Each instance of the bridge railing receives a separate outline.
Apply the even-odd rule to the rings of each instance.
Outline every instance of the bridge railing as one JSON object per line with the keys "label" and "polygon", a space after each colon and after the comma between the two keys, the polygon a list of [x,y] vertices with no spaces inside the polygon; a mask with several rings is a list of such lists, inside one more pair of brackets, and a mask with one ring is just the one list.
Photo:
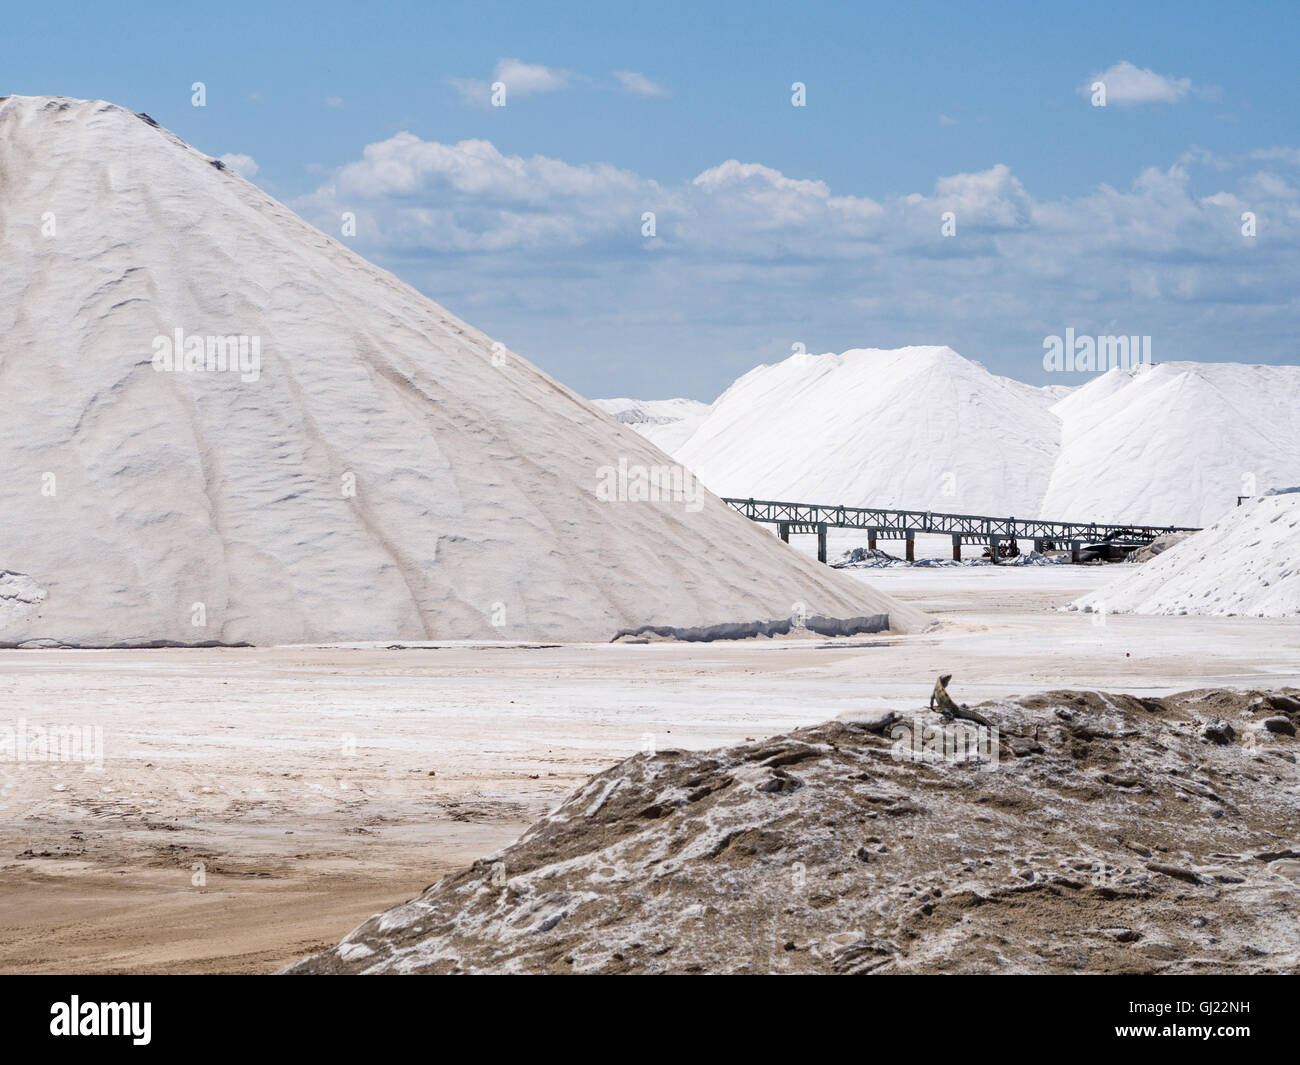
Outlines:
{"label": "bridge railing", "polygon": [[753,521],[765,523],[853,528],[875,531],[879,534],[950,534],[988,539],[1026,539],[1052,541],[1108,542],[1126,546],[1141,546],[1169,533],[1200,531],[1192,527],[1063,521],[881,508],[865,508],[724,497],[724,501]]}

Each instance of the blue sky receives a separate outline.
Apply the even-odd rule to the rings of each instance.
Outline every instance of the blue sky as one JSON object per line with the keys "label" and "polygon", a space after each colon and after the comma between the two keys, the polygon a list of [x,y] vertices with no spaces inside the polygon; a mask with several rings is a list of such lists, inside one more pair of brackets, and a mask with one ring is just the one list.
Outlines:
{"label": "blue sky", "polygon": [[[737,375],[802,343],[810,351],[942,342],[1017,379],[1057,384],[1041,363],[1045,335],[1150,334],[1155,358],[1300,362],[1300,135],[1299,4],[817,4],[442,4],[194,5],[135,3],[125,18],[88,4],[7,10],[0,92],[103,98],[148,113],[205,152],[232,157],[250,178],[337,237],[345,210],[358,217],[349,244],[585,394],[712,398]],[[1101,75],[1110,89],[1106,107],[1093,107],[1087,87]],[[493,81],[507,84],[506,107],[489,106]],[[807,85],[807,107],[791,106],[793,82]],[[192,82],[205,82],[206,107],[191,106]],[[944,211],[955,214],[956,235],[940,236]],[[1243,212],[1256,215],[1256,236],[1241,233]],[[642,235],[644,212],[655,212],[655,236]]]}

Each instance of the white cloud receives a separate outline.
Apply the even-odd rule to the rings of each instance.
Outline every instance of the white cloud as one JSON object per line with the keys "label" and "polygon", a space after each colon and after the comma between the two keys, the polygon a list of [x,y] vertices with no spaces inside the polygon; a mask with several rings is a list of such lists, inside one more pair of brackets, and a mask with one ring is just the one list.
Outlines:
{"label": "white cloud", "polygon": [[481,198],[542,204],[553,203],[556,197],[597,197],[612,189],[624,190],[639,187],[643,180],[608,164],[570,164],[543,156],[524,157],[503,155],[489,140],[465,140],[453,145],[427,141],[405,131],[387,140],[366,147],[363,160],[341,168],[336,182],[344,192],[372,199],[389,195],[433,194],[443,188]]}
{"label": "white cloud", "polygon": [[1225,171],[1232,168],[1232,161],[1226,157],[1220,156],[1206,149],[1194,146],[1181,154],[1177,161],[1180,165],[1200,165],[1212,167],[1220,171]]}
{"label": "white cloud", "polygon": [[259,166],[251,156],[244,154],[231,153],[220,156],[218,160],[247,180],[253,178],[259,171]]}
{"label": "white cloud", "polygon": [[[1102,185],[1078,197],[1036,198],[1006,165],[936,178],[930,191],[875,198],[756,163],[730,159],[670,186],[615,165],[507,155],[486,139],[442,144],[403,133],[373,145],[295,207],[330,233],[344,210],[358,215],[356,247],[489,331],[513,331],[513,345],[582,391],[617,364],[629,367],[625,391],[661,372],[660,390],[686,390],[677,375],[705,374],[726,351],[730,377],[770,354],[762,339],[790,329],[816,349],[945,341],[1016,376],[1013,359],[1023,355],[1025,377],[1041,369],[1041,337],[1065,328],[1153,335],[1164,357],[1209,357],[1224,350],[1259,358],[1293,349],[1300,322],[1292,281],[1300,272],[1300,190],[1284,165],[1295,148],[1268,149],[1268,163],[1189,152],[1182,161],[1138,171],[1123,186]],[[1268,240],[1252,241],[1241,233],[1241,212],[1254,211]],[[656,239],[641,237],[642,213],[656,212]],[[942,236],[942,215],[956,213],[956,236]]]}
{"label": "white cloud", "polygon": [[989,170],[942,177],[936,180],[934,196],[926,200],[940,211],[954,211],[959,219],[986,228],[1012,228],[1028,225],[1032,212],[1030,199],[1022,185],[1005,164],[997,164]]}
{"label": "white cloud", "polygon": [[487,107],[491,104],[490,94],[491,90],[490,83],[482,80],[451,77],[446,80],[461,97],[463,103],[470,106]]}
{"label": "white cloud", "polygon": [[486,107],[491,105],[492,84],[499,82],[505,85],[507,102],[510,98],[558,91],[567,87],[572,82],[572,75],[566,71],[553,69],[539,64],[530,64],[514,58],[502,58],[497,61],[490,80],[459,78],[449,78],[450,82],[468,105]]}
{"label": "white cloud", "polygon": [[1244,191],[1252,200],[1268,202],[1294,202],[1300,195],[1295,188],[1278,175],[1269,171],[1262,171],[1248,179],[1244,184]]}
{"label": "white cloud", "polygon": [[[353,210],[368,216],[366,231],[375,248],[419,248],[434,253],[553,247],[558,251],[586,246],[599,255],[615,244],[631,255],[646,246],[639,238],[641,214],[654,210],[659,249],[699,259],[723,255],[748,259],[758,265],[775,258],[821,262],[844,258],[894,271],[914,257],[999,260],[1008,277],[1073,257],[1130,257],[1144,262],[1154,254],[1198,260],[1236,240],[1238,230],[1225,219],[1240,201],[1284,218],[1298,197],[1292,185],[1266,169],[1238,176],[1235,187],[1194,193],[1191,173],[1184,163],[1138,171],[1126,192],[1104,185],[1081,197],[1036,201],[1005,163],[980,171],[939,177],[931,190],[883,200],[835,193],[825,181],[791,176],[769,166],[730,159],[707,169],[685,184],[670,186],[606,163],[572,164],[552,157],[505,155],[491,141],[474,139],[446,145],[404,132],[365,148],[362,158],[335,171],[332,180],[298,204],[310,216]],[[941,215],[955,213],[958,237],[940,240]],[[1228,161],[1215,159],[1221,167],[1197,169],[1204,180],[1222,180]]]}
{"label": "white cloud", "polygon": [[338,108],[343,105],[344,101],[341,97],[335,96],[329,96],[325,98],[325,102],[328,107],[334,108]]}
{"label": "white cloud", "polygon": [[353,210],[368,223],[360,228],[381,245],[457,252],[578,245],[638,224],[641,211],[659,209],[665,196],[655,183],[607,164],[570,164],[543,156],[506,156],[487,140],[466,140],[453,144],[425,141],[409,132],[366,146],[362,159],[338,169],[332,182],[299,204],[309,214]]}
{"label": "white cloud", "polygon": [[564,88],[568,84],[570,76],[567,72],[554,70],[539,64],[529,64],[516,59],[509,58],[499,60],[494,71],[494,80],[504,82],[510,92],[520,95],[542,92],[553,92]]}
{"label": "white cloud", "polygon": [[792,178],[773,168],[732,159],[702,172],[691,183],[678,229],[684,241],[717,249],[724,248],[757,256],[807,254],[816,243],[822,256],[844,253],[846,242],[870,238],[883,212],[879,204],[867,198],[834,195],[823,181]]}
{"label": "white cloud", "polygon": [[636,95],[650,97],[667,96],[667,90],[640,73],[629,71],[617,71],[613,74],[624,90]]}
{"label": "white cloud", "polygon": [[1273,148],[1255,150],[1250,153],[1250,158],[1260,160],[1278,161],[1290,165],[1300,167],[1300,148],[1277,147]]}
{"label": "white cloud", "polygon": [[1084,96],[1091,96],[1093,83],[1100,81],[1106,86],[1106,105],[1125,106],[1162,103],[1170,104],[1181,102],[1194,90],[1189,78],[1176,78],[1158,74],[1149,69],[1138,67],[1125,59],[1102,72],[1091,76],[1079,90]]}

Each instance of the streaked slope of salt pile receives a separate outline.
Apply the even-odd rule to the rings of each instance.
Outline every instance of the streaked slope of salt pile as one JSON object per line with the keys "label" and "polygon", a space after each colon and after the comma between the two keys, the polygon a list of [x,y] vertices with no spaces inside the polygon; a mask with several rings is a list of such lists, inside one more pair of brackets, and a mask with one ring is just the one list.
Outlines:
{"label": "streaked slope of salt pile", "polygon": [[1062,423],[1062,446],[1041,506],[1041,516],[1105,522],[1126,521],[1203,527],[1233,509],[1238,495],[1253,495],[1300,480],[1300,416],[1300,366],[1270,366],[1223,363],[1160,363],[1136,373],[1112,371],[1075,391],[1052,408]]}
{"label": "streaked slope of salt pile", "polygon": [[1232,615],[1264,617],[1300,617],[1300,489],[1247,501],[1212,526],[1197,533],[1145,563],[1130,567],[1114,582],[1072,604],[1075,609],[1121,613]]}
{"label": "streaked slope of salt pile", "polygon": [[[48,640],[83,645],[471,638],[609,639],[617,630],[645,625],[701,626],[789,617],[793,607],[839,619],[887,613],[896,630],[926,625],[928,618],[806,559],[709,496],[695,513],[679,502],[602,503],[595,495],[602,466],[663,464],[664,454],[514,354],[498,365],[489,338],[307,224],[263,192],[139,116],[104,102],[9,96],[0,103],[0,508],[0,645]],[[188,334],[260,336],[263,367],[256,383],[228,373],[157,373],[151,364],[153,339],[180,327]]]}

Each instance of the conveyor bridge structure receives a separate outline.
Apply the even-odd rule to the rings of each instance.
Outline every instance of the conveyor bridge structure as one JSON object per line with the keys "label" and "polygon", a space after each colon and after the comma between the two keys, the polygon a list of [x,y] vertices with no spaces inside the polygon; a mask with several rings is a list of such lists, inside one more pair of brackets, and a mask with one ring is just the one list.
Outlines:
{"label": "conveyor bridge structure", "polygon": [[914,561],[916,535],[950,535],[954,560],[960,561],[962,545],[987,545],[992,562],[1018,552],[1018,541],[1032,541],[1036,551],[1069,550],[1074,563],[1089,557],[1121,557],[1125,552],[1146,546],[1162,535],[1200,531],[1189,527],[1044,520],[909,510],[851,507],[724,497],[724,501],[752,521],[776,525],[779,537],[787,543],[792,532],[818,535],[818,560],[827,562],[826,531],[830,528],[858,529],[867,532],[868,548],[874,550],[878,540],[905,541],[905,559]]}

